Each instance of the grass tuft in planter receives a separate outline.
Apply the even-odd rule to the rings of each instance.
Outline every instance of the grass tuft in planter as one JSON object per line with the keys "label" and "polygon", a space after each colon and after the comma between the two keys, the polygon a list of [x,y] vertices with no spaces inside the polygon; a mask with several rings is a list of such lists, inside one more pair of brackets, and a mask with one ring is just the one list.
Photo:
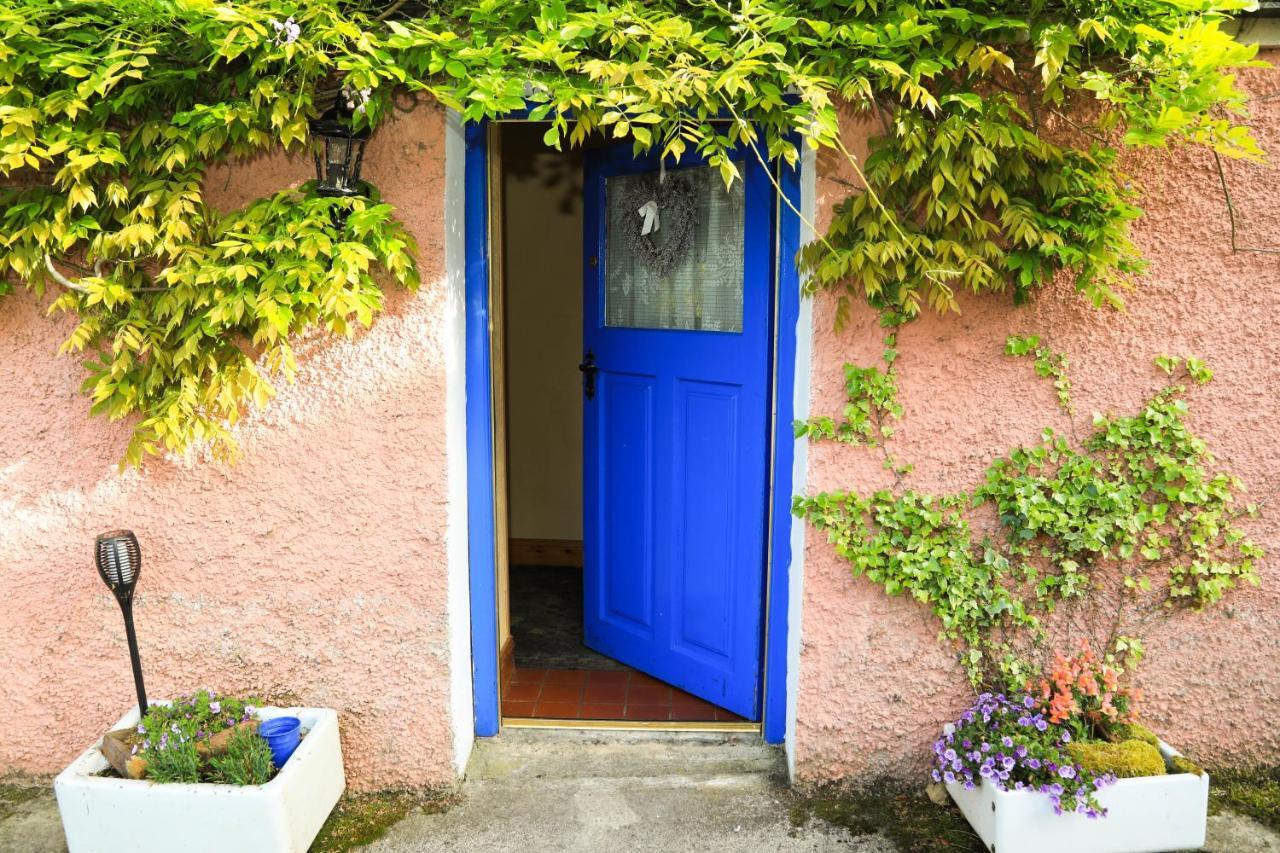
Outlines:
{"label": "grass tuft in planter", "polygon": [[244,728],[235,730],[228,741],[226,754],[211,757],[209,762],[211,781],[235,785],[259,785],[268,782],[275,771],[271,751],[265,740],[252,731]]}

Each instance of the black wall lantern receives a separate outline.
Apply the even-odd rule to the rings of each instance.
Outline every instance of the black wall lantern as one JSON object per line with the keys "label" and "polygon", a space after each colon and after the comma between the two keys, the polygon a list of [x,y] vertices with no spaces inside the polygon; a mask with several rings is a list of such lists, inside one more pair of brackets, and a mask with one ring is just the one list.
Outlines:
{"label": "black wall lantern", "polygon": [[324,197],[351,197],[365,194],[360,181],[360,173],[366,144],[369,137],[368,129],[355,131],[350,111],[343,111],[336,105],[317,119],[312,121],[309,127],[316,168],[318,194]]}

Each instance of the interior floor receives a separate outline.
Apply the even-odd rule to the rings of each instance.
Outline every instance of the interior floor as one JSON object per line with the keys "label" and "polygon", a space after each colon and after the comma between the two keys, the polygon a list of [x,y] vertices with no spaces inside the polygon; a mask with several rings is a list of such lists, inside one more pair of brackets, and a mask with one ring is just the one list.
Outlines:
{"label": "interior floor", "polygon": [[582,569],[575,567],[536,566],[510,566],[509,581],[511,593],[511,631],[514,639],[515,663],[518,668],[539,669],[626,670],[626,666],[583,645],[584,629],[584,610]]}
{"label": "interior floor", "polygon": [[670,722],[744,722],[741,717],[642,673],[632,670],[571,670],[523,668],[516,666],[509,675],[502,689],[502,713],[504,717],[576,720]]}
{"label": "interior floor", "polygon": [[502,692],[503,717],[578,720],[673,722],[743,722],[742,718],[588,648],[583,644],[583,597],[581,568],[511,566],[511,625],[516,665],[505,676]]}

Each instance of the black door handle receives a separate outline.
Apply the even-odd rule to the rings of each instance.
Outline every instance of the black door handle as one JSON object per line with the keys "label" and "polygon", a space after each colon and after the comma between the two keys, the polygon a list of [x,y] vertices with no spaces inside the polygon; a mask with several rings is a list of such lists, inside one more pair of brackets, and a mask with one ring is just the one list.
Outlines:
{"label": "black door handle", "polygon": [[584,393],[586,399],[590,400],[594,398],[596,387],[596,376],[598,369],[595,363],[595,358],[592,351],[588,350],[583,361],[579,364],[578,368],[583,375]]}

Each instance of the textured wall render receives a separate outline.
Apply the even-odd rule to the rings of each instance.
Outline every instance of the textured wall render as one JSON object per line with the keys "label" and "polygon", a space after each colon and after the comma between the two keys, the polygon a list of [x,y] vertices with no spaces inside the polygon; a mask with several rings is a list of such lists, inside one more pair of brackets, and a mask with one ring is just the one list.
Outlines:
{"label": "textured wall render", "polygon": [[[145,554],[135,613],[149,692],[157,698],[206,686],[226,692],[252,692],[338,708],[350,781],[356,787],[442,784],[452,780],[447,615],[443,241],[444,113],[426,104],[381,130],[369,145],[365,174],[393,202],[419,243],[424,286],[417,294],[391,293],[386,313],[352,342],[317,340],[301,346],[299,381],[237,429],[245,457],[233,467],[193,459],[154,461],[141,472],[116,472],[129,430],[88,416],[78,363],[54,353],[71,326],[67,318],[45,319],[45,300],[17,291],[0,304],[0,568],[8,600],[0,612],[0,771],[54,772],[134,702],[120,614],[92,566],[92,536],[121,525],[137,531]],[[311,177],[309,161],[275,156],[215,172],[207,183],[212,202],[226,208]]]}
{"label": "textured wall render", "polygon": [[[1129,159],[1127,170],[1144,186],[1147,216],[1137,227],[1137,241],[1153,263],[1121,313],[1093,309],[1064,282],[1047,289],[1033,305],[1018,308],[1002,295],[962,299],[961,315],[922,317],[899,334],[900,399],[907,410],[891,446],[901,460],[917,464],[908,486],[940,494],[974,487],[991,459],[1020,443],[1034,442],[1043,426],[1063,427],[1049,382],[1035,378],[1029,362],[1002,357],[1003,342],[1010,333],[1038,333],[1070,357],[1076,398],[1085,426],[1091,411],[1133,412],[1162,382],[1150,359],[1160,353],[1200,355],[1217,373],[1215,382],[1192,393],[1192,425],[1258,500],[1280,487],[1276,449],[1280,444],[1280,255],[1231,253],[1228,219],[1212,158],[1203,151],[1146,151]],[[799,779],[809,782],[880,773],[905,774],[921,767],[942,723],[964,707],[969,691],[959,668],[936,639],[937,623],[915,602],[888,598],[868,580],[855,580],[820,532],[807,535],[801,662],[795,753]],[[1280,531],[1275,501],[1249,530],[1270,555],[1261,565],[1262,587],[1233,593],[1222,609],[1172,619],[1150,635],[1142,684],[1148,695],[1143,714],[1170,740],[1204,761],[1278,761],[1280,734],[1269,721],[1280,715]],[[813,415],[839,412],[843,363],[878,364],[884,335],[870,309],[860,308],[846,331],[833,332],[833,300],[821,297],[814,309]],[[1228,175],[1248,244],[1280,247],[1276,167],[1228,163]],[[808,491],[885,488],[890,482],[875,452],[820,443],[809,447]],[[839,158],[823,155],[818,164],[819,229],[856,178]],[[1266,149],[1280,153],[1280,102],[1255,103],[1253,122]],[[1258,70],[1245,79],[1256,94],[1280,90],[1280,73]],[[846,134],[865,139],[866,129],[849,120]]]}
{"label": "textured wall render", "polygon": [[[447,616],[443,238],[444,113],[425,105],[380,132],[370,145],[365,173],[398,208],[419,242],[424,284],[419,294],[391,294],[386,314],[352,343],[321,340],[303,346],[299,381],[238,428],[245,458],[233,467],[195,460],[164,460],[139,472],[116,472],[129,430],[88,416],[77,362],[54,356],[71,323],[44,317],[45,301],[19,291],[0,301],[0,568],[10,598],[0,612],[0,771],[55,772],[133,701],[119,612],[91,566],[91,537],[111,527],[132,526],[143,541],[144,565],[136,614],[150,693],[158,697],[202,687],[283,696],[339,709],[350,781],[356,788],[442,784],[452,779]],[[961,316],[923,317],[900,334],[900,396],[907,409],[894,450],[917,465],[911,485],[939,492],[972,487],[991,458],[1059,422],[1050,386],[1001,352],[1008,333],[1039,332],[1071,357],[1080,410],[1130,411],[1160,384],[1150,358],[1161,351],[1207,357],[1218,378],[1193,396],[1194,426],[1259,498],[1280,484],[1273,448],[1280,443],[1280,339],[1273,333],[1280,306],[1280,256],[1230,253],[1227,221],[1211,158],[1200,152],[1146,152],[1129,166],[1147,190],[1147,215],[1137,235],[1154,264],[1122,313],[1096,311],[1060,284],[1023,309],[998,296],[965,299]],[[798,776],[806,781],[917,768],[939,726],[966,702],[967,687],[921,608],[852,578],[819,533],[807,537],[795,750]],[[1262,565],[1263,587],[1233,596],[1227,609],[1178,619],[1150,639],[1147,716],[1172,740],[1208,760],[1272,760],[1280,750],[1280,735],[1266,722],[1280,711],[1280,584],[1272,556]],[[834,412],[841,402],[840,364],[878,360],[883,332],[865,309],[843,333],[832,332],[832,301],[819,297],[814,306],[813,413]],[[1233,193],[1246,219],[1244,241],[1280,247],[1276,168],[1228,164]],[[277,156],[214,173],[208,189],[218,204],[231,206],[309,177],[310,164]],[[867,488],[886,484],[875,455],[820,443],[809,450],[808,489]],[[855,177],[836,157],[818,158],[818,226]],[[1267,148],[1280,152],[1280,101],[1257,104],[1255,123]],[[1272,508],[1251,532],[1272,554],[1280,550]],[[1280,89],[1280,74],[1258,71],[1249,81],[1259,93]]]}

